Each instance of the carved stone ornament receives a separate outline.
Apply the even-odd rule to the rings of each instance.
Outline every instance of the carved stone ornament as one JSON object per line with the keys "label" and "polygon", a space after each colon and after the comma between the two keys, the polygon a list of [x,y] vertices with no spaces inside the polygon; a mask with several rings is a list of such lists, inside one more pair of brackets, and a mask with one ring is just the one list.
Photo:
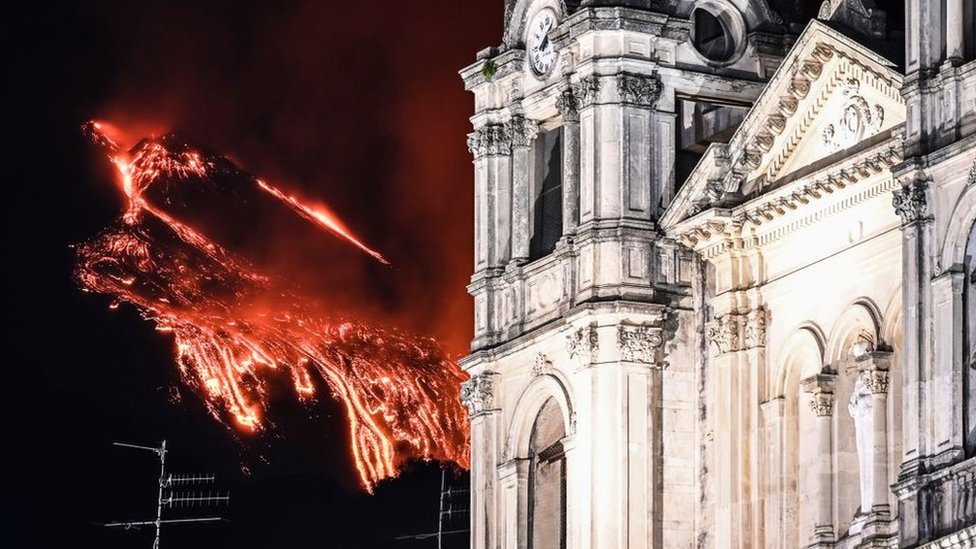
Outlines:
{"label": "carved stone ornament", "polygon": [[767,317],[765,309],[761,307],[753,311],[747,316],[746,321],[744,337],[745,341],[745,348],[750,348],[763,347],[766,345]]}
{"label": "carved stone ornament", "polygon": [[553,364],[546,354],[542,353],[538,353],[532,368],[532,372],[533,376],[538,376],[548,374],[553,371]]}
{"label": "carved stone ornament", "polygon": [[564,119],[574,121],[578,120],[578,112],[580,105],[579,100],[572,87],[568,87],[559,93],[555,105],[557,109],[564,118]]}
{"label": "carved stone ornament", "polygon": [[976,185],[976,162],[975,160],[969,172],[968,179],[968,185]]}
{"label": "carved stone ornament", "polygon": [[579,102],[579,108],[584,108],[590,106],[595,103],[598,97],[600,86],[600,80],[595,76],[591,75],[582,79],[575,87],[575,92]]}
{"label": "carved stone ornament", "polygon": [[852,418],[865,417],[871,417],[873,406],[872,391],[868,385],[868,381],[871,371],[863,371],[858,375],[848,406],[848,413]]}
{"label": "carved stone ornament", "polygon": [[889,382],[889,372],[884,370],[868,370],[861,373],[864,378],[864,382],[867,389],[873,394],[885,394],[888,392]]}
{"label": "carved stone ornament", "polygon": [[571,358],[578,358],[586,363],[594,362],[597,358],[599,347],[598,334],[595,326],[586,326],[573,332],[567,336],[567,350]]}
{"label": "carved stone ornament", "polygon": [[660,95],[662,87],[659,77],[628,74],[624,73],[617,76],[617,87],[620,97],[623,102],[644,106],[653,107]]}
{"label": "carved stone ornament", "polygon": [[817,417],[827,417],[832,416],[834,399],[834,395],[831,393],[825,393],[821,392],[812,394],[809,403],[811,409]]}
{"label": "carved stone ornament", "polygon": [[892,205],[901,219],[903,226],[924,219],[927,213],[927,207],[926,192],[927,184],[923,181],[917,181],[893,191]]}
{"label": "carved stone ornament", "polygon": [[714,320],[707,328],[706,336],[717,355],[739,350],[740,349],[739,326],[739,315],[733,314],[729,314],[715,318]]}
{"label": "carved stone ornament", "polygon": [[509,129],[506,125],[500,124],[486,124],[468,135],[467,145],[470,152],[477,158],[489,155],[505,155],[511,153],[511,140]]}
{"label": "carved stone ornament", "polygon": [[507,128],[511,141],[511,147],[529,147],[538,135],[539,131],[537,124],[521,115],[514,115],[507,124]]}
{"label": "carved stone ornament", "polygon": [[461,399],[463,404],[467,407],[469,414],[473,416],[479,413],[492,409],[494,405],[494,384],[491,373],[482,373],[474,376],[461,384]]}
{"label": "carved stone ornament", "polygon": [[[870,105],[862,96],[854,94],[845,104],[840,119],[826,126],[822,132],[822,138],[825,148],[830,152],[845,149],[877,133],[880,129],[884,121],[885,113],[883,107],[878,104]],[[857,88],[856,80],[841,86],[841,92],[846,95],[856,93],[850,90]]]}
{"label": "carved stone ornament", "polygon": [[656,351],[662,345],[663,341],[658,329],[645,326],[633,326],[619,325],[618,330],[618,347],[620,351],[622,360],[647,364],[656,364]]}

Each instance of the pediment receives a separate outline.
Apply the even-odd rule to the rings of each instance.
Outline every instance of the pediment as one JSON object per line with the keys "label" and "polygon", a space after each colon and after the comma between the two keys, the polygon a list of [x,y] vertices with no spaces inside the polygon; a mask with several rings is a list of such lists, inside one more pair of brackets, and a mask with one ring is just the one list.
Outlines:
{"label": "pediment", "polygon": [[710,147],[662,217],[661,226],[668,229],[712,207],[733,208],[813,173],[824,173],[826,168],[878,147],[879,143],[890,139],[893,131],[905,122],[905,109],[900,90],[902,78],[891,63],[870,50],[818,21],[813,21],[802,34],[728,144],[717,144]]}

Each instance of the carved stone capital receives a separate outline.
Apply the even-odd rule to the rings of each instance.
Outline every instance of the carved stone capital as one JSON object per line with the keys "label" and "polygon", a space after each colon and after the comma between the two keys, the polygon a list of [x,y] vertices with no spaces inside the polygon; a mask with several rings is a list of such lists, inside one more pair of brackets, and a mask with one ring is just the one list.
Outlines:
{"label": "carved stone capital", "polygon": [[537,376],[549,374],[553,371],[553,363],[545,353],[538,353],[532,368],[532,372],[533,376]]}
{"label": "carved stone capital", "polygon": [[511,141],[511,147],[529,147],[538,135],[539,129],[537,124],[521,115],[514,115],[507,124],[507,128]]}
{"label": "carved stone capital", "polygon": [[590,325],[578,329],[566,336],[567,340],[567,350],[571,358],[577,358],[583,363],[588,364],[597,360],[599,348],[598,334],[595,326]]}
{"label": "carved stone capital", "polygon": [[492,372],[486,372],[472,377],[461,384],[461,398],[462,402],[467,408],[471,416],[492,410],[494,406],[494,383],[493,378],[496,374]]}
{"label": "carved stone capital", "polygon": [[833,412],[834,398],[833,390],[835,382],[836,376],[832,374],[825,374],[821,373],[812,376],[801,381],[801,386],[805,391],[811,395],[810,407],[817,417],[826,417],[831,416]]}
{"label": "carved stone capital", "polygon": [[618,330],[618,346],[622,360],[647,364],[657,364],[657,351],[664,342],[659,329],[646,326],[637,326],[619,325]]}
{"label": "carved stone capital", "polygon": [[715,317],[713,322],[707,327],[706,336],[717,355],[737,351],[741,349],[739,331],[739,315],[732,313],[721,316]]}
{"label": "carved stone capital", "polygon": [[569,86],[560,92],[556,100],[555,106],[562,116],[568,121],[578,121],[580,102],[573,88]]}
{"label": "carved stone capital", "polygon": [[642,106],[653,107],[658,99],[662,90],[662,86],[659,78],[655,76],[648,76],[624,73],[617,75],[617,88],[620,98],[623,102]]}
{"label": "carved stone capital", "polygon": [[969,172],[967,182],[968,185],[976,185],[976,159],[974,162]]}
{"label": "carved stone capital", "polygon": [[504,124],[486,124],[468,135],[467,143],[469,151],[476,159],[484,156],[493,155],[505,155],[511,153],[511,140],[509,129]]}
{"label": "carved stone capital", "polygon": [[904,226],[925,219],[926,215],[928,211],[926,194],[927,182],[923,181],[916,181],[899,189],[895,189],[893,192],[892,204],[896,212],[900,217]]}
{"label": "carved stone capital", "polygon": [[811,395],[811,400],[809,401],[810,407],[817,417],[827,417],[832,416],[833,411],[834,397],[833,393],[816,393]]}
{"label": "carved stone capital", "polygon": [[746,349],[766,346],[767,317],[765,308],[759,307],[747,315],[744,333],[744,341]]}
{"label": "carved stone capital", "polygon": [[890,376],[888,371],[882,370],[871,370],[869,371],[865,371],[861,374],[864,378],[865,387],[873,394],[886,394],[888,391]]}
{"label": "carved stone capital", "polygon": [[579,108],[585,108],[591,106],[597,101],[600,88],[600,81],[598,77],[592,75],[581,79],[575,87],[575,93],[579,101]]}

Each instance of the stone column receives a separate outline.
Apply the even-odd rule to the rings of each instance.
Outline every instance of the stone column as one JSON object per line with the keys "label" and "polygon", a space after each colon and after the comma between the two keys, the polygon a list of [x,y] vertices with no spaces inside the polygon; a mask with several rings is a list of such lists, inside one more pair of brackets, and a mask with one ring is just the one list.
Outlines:
{"label": "stone column", "polygon": [[959,63],[964,59],[964,27],[965,17],[963,0],[946,0],[946,56],[948,61]]}
{"label": "stone column", "polygon": [[531,162],[531,146],[538,133],[538,128],[536,124],[520,115],[514,115],[509,123],[512,142],[512,222],[511,233],[512,261],[518,264],[526,263],[530,256],[530,241],[531,237],[530,222],[530,181],[532,169]]}
{"label": "stone column", "polygon": [[509,128],[502,124],[489,123],[478,128],[468,136],[468,148],[474,157],[475,173],[475,271],[505,266],[510,256],[511,186],[511,140]]}
{"label": "stone column", "polygon": [[556,107],[562,115],[564,120],[563,126],[562,177],[562,234],[564,238],[573,235],[578,224],[580,196],[579,192],[580,178],[580,144],[579,99],[572,87],[567,87],[560,94],[556,102]]}
{"label": "stone column", "polygon": [[928,417],[927,403],[930,398],[927,384],[929,376],[931,323],[931,296],[930,285],[931,271],[928,259],[932,245],[931,222],[927,212],[926,190],[928,185],[923,175],[912,174],[908,185],[894,191],[892,205],[901,219],[903,268],[903,313],[904,347],[902,352],[903,452],[896,491],[899,497],[899,534],[901,546],[912,546],[920,540],[920,519],[924,511],[919,502],[918,479],[922,472],[922,460],[927,454],[928,422],[922,419]]}
{"label": "stone column", "polygon": [[[833,502],[832,484],[833,486],[832,455],[834,392],[835,376],[830,374],[819,374],[801,381],[803,388],[810,396],[810,409],[816,417],[816,470],[814,474],[817,481],[816,503],[813,510],[814,531],[808,547],[827,547],[835,541],[834,525],[832,512]],[[801,540],[808,533],[800,532]]]}
{"label": "stone column", "polygon": [[783,480],[783,458],[786,448],[783,429],[783,417],[785,402],[783,396],[766,401],[760,405],[764,426],[765,454],[763,458],[764,479],[763,486],[763,514],[764,522],[761,526],[763,533],[762,546],[771,547],[783,547],[785,543],[785,527],[783,515],[785,491]]}
{"label": "stone column", "polygon": [[[504,500],[504,488],[499,486],[496,468],[500,451],[499,419],[501,415],[494,402],[494,385],[498,375],[489,371],[474,376],[462,384],[461,397],[471,417],[471,454],[470,513],[471,547],[478,549],[497,549],[499,541],[499,522],[505,509]],[[498,506],[501,498],[502,505]]]}

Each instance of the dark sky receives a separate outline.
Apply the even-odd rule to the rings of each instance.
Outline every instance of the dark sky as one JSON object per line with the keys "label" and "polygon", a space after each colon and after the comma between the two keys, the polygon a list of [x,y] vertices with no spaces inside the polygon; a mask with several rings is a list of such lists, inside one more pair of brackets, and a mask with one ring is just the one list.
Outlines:
{"label": "dark sky", "polygon": [[[308,410],[283,397],[274,403],[279,428],[264,437],[238,436],[210,418],[197,396],[180,385],[172,359],[172,342],[126,307],[110,312],[107,298],[79,292],[72,281],[73,245],[93,236],[117,218],[120,203],[110,169],[77,130],[87,118],[103,118],[137,130],[178,130],[231,157],[257,175],[325,201],[371,244],[389,257],[395,267],[381,270],[329,255],[329,247],[272,244],[256,259],[312,289],[341,287],[337,297],[351,312],[410,331],[438,336],[452,354],[463,355],[470,337],[471,305],[464,288],[471,270],[472,183],[470,159],[464,145],[473,103],[456,74],[482,48],[501,41],[502,0],[439,0],[430,2],[260,2],[256,3],[92,2],[70,6],[32,5],[27,15],[6,19],[6,91],[10,95],[5,163],[14,169],[4,180],[4,314],[13,331],[5,336],[3,416],[7,427],[3,442],[1,546],[6,547],[150,547],[150,533],[106,531],[93,523],[148,516],[152,511],[156,470],[152,455],[111,448],[113,439],[150,444],[167,437],[174,471],[217,473],[220,487],[233,491],[233,505],[220,513],[233,521],[222,526],[174,528],[165,533],[163,547],[431,547],[431,543],[393,541],[394,534],[428,531],[435,525],[439,468],[420,464],[368,497],[355,486],[342,410],[328,400]],[[269,242],[283,242],[270,226]]]}

